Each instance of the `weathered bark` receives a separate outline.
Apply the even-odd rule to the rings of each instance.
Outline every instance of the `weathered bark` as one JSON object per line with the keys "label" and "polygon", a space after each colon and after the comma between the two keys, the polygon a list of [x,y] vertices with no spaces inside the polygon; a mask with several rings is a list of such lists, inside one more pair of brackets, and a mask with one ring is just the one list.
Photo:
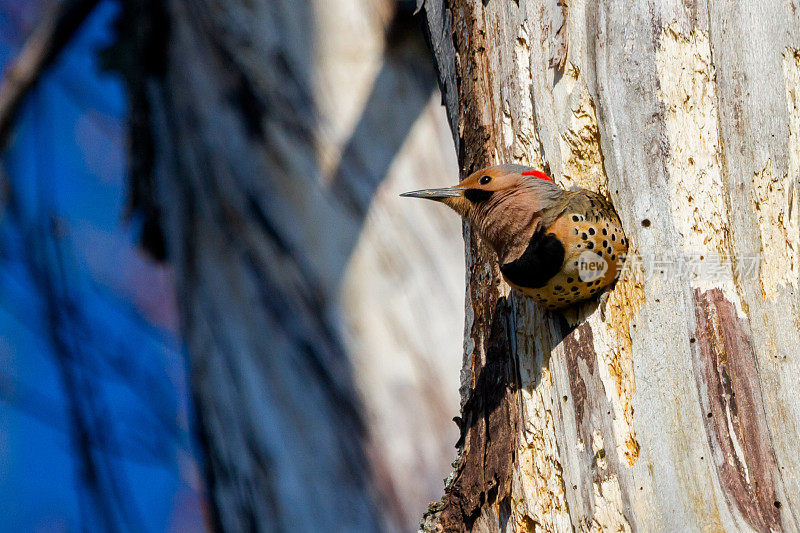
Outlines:
{"label": "weathered bark", "polygon": [[444,499],[426,514],[425,528],[480,531],[657,530],[800,530],[800,405],[797,401],[800,366],[800,309],[798,303],[798,184],[800,173],[800,5],[796,0],[778,2],[571,0],[522,0],[515,2],[468,0],[423,0],[424,10],[459,151],[462,175],[493,162],[522,162],[548,169],[565,187],[574,184],[608,193],[619,213],[632,246],[627,271],[600,304],[588,304],[566,316],[547,313],[504,286],[487,248],[466,232],[469,277],[466,348],[461,392],[463,445],[459,462],[446,487]]}
{"label": "weathered bark", "polygon": [[410,21],[413,4],[402,9],[389,0],[319,2],[210,0],[158,2],[128,2],[120,19],[121,41],[104,56],[126,74],[132,99],[132,146],[134,153],[132,207],[146,214],[144,244],[174,265],[201,437],[206,458],[211,508],[216,528],[225,531],[305,531],[404,530],[415,526],[420,512],[439,490],[457,436],[447,404],[455,406],[463,279],[458,265],[461,247],[456,220],[421,206],[398,210],[397,192],[435,184],[442,176],[456,173],[449,132],[437,102],[435,74],[419,27]]}

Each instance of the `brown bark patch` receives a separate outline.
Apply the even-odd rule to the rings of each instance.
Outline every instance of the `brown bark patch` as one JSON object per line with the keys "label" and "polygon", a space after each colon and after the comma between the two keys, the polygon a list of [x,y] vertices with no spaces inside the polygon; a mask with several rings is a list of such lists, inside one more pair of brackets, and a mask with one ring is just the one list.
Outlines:
{"label": "brown bark patch", "polygon": [[583,372],[579,363],[583,360],[590,375],[594,375],[596,355],[594,349],[592,330],[589,322],[584,322],[563,340],[570,382],[570,386],[575,415],[578,438],[582,439],[581,430],[586,409],[587,389]]}
{"label": "brown bark patch", "polygon": [[707,406],[706,425],[712,447],[721,451],[722,461],[717,465],[725,492],[750,525],[760,531],[781,530],[780,509],[776,503],[773,476],[775,465],[765,421],[753,347],[747,324],[739,318],[735,308],[719,288],[703,292],[696,288],[694,297],[697,326],[695,347],[700,360],[703,384],[707,394]]}
{"label": "brown bark patch", "polygon": [[476,303],[481,309],[476,309],[476,322],[484,319],[489,321],[486,327],[488,335],[484,337],[481,345],[485,354],[485,365],[474,362],[475,380],[462,412],[462,428],[463,452],[453,480],[446,489],[439,524],[444,531],[458,531],[468,529],[480,515],[483,505],[494,505],[509,498],[511,490],[511,477],[517,442],[519,415],[515,394],[517,378],[509,341],[509,307],[505,297],[499,297],[492,308]]}
{"label": "brown bark patch", "polygon": [[[475,238],[470,238],[468,257],[469,266],[469,299],[474,318],[469,336],[474,347],[473,353],[467,355],[471,374],[460,421],[462,434],[458,445],[463,448],[451,482],[446,485],[437,528],[446,531],[468,531],[481,514],[484,505],[496,506],[510,497],[520,414],[516,394],[517,373],[512,351],[510,332],[511,307],[499,291],[500,279],[494,255]],[[453,16],[451,30],[455,59],[456,82],[459,106],[458,113],[458,132],[459,162],[464,176],[491,162],[496,135],[491,106],[493,99],[487,82],[492,76],[486,53],[486,31],[483,26],[482,5],[460,0],[448,1],[448,7]]]}
{"label": "brown bark patch", "polygon": [[592,519],[593,528],[604,531],[631,531],[626,513],[627,497],[619,482],[620,461],[617,453],[607,453],[617,449],[616,439],[625,437],[625,446],[638,457],[638,443],[629,435],[623,437],[615,434],[611,425],[602,416],[610,416],[613,405],[608,399],[606,387],[598,371],[598,364],[603,364],[595,346],[595,335],[589,321],[582,323],[562,341],[568,373],[578,441],[584,443],[586,464],[592,474],[592,483],[582,487],[588,500],[592,502]]}

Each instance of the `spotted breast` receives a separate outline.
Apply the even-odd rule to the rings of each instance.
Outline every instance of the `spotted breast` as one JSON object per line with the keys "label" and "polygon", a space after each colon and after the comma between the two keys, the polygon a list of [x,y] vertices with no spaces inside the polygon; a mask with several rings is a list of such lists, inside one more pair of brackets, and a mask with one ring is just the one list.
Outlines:
{"label": "spotted breast", "polygon": [[549,309],[561,308],[592,297],[615,280],[620,271],[628,246],[620,221],[610,204],[599,194],[585,190],[569,192],[564,211],[550,225],[535,232],[524,252],[514,260],[501,265],[500,269],[505,279],[509,284]]}

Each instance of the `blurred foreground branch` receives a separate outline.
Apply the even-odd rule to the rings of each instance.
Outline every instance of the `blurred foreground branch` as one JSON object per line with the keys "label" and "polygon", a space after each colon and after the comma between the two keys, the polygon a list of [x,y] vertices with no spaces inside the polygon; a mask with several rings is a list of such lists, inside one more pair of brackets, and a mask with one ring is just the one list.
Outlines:
{"label": "blurred foreground branch", "polygon": [[19,106],[24,97],[37,82],[45,68],[49,66],[83,23],[99,0],[66,0],[54,4],[49,7],[25,44],[17,59],[9,66],[0,84],[0,151],[5,147]]}

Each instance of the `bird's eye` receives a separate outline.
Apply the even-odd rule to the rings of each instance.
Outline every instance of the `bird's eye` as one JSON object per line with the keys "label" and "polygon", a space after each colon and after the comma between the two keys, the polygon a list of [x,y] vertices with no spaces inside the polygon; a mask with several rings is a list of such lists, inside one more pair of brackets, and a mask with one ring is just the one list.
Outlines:
{"label": "bird's eye", "polygon": [[491,176],[485,175],[481,177],[480,176],[479,183],[480,185],[484,185],[488,184],[491,180],[493,178],[489,177]]}

